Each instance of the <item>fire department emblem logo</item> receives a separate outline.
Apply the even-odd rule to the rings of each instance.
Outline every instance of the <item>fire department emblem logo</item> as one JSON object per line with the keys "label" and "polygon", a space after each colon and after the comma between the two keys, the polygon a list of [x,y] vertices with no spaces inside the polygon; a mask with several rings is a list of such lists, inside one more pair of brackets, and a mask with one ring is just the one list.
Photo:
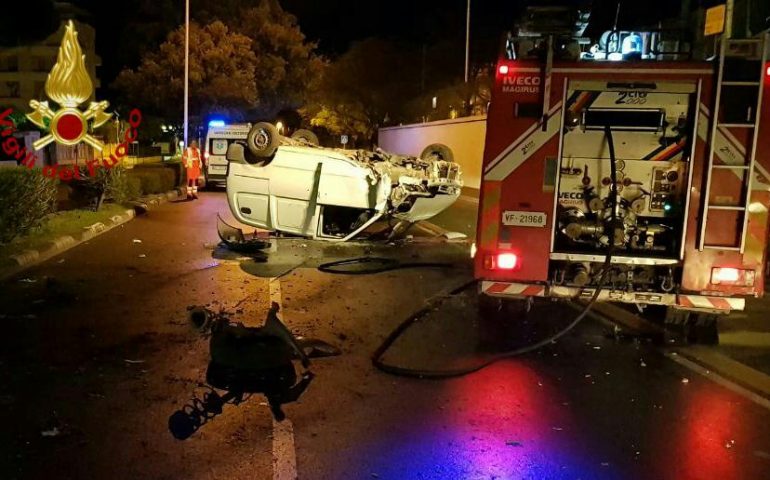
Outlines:
{"label": "fire department emblem logo", "polygon": [[94,87],[85,65],[85,56],[82,52],[73,22],[70,20],[66,26],[56,63],[48,75],[45,86],[46,95],[60,107],[57,111],[50,107],[48,101],[30,100],[30,106],[34,111],[26,115],[31,122],[50,133],[32,144],[36,151],[55,141],[64,145],[74,145],[84,142],[101,152],[105,146],[102,142],[88,134],[89,121],[94,128],[104,125],[113,115],[105,111],[110,104],[106,101],[92,102],[84,112],[78,107],[91,97],[94,91]]}

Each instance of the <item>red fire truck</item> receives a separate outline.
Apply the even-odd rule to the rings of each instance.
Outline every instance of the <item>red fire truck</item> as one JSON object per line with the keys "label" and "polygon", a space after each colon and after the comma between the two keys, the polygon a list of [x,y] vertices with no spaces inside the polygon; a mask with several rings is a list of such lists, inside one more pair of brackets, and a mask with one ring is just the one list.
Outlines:
{"label": "red fire truck", "polygon": [[745,308],[745,297],[764,295],[770,192],[770,69],[766,37],[745,39],[713,38],[715,53],[713,61],[680,60],[684,53],[664,50],[679,43],[667,41],[664,33],[610,31],[588,51],[574,51],[556,35],[510,37],[498,63],[488,117],[475,258],[475,276],[479,281],[482,306],[507,300],[529,306],[534,297],[590,298],[597,294],[597,300],[667,307],[667,313],[702,320]]}

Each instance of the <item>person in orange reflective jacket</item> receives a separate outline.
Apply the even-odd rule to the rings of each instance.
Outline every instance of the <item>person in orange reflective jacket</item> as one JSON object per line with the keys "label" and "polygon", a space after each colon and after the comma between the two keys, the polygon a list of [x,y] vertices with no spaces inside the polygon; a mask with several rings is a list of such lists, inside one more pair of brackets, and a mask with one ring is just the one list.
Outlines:
{"label": "person in orange reflective jacket", "polygon": [[202,162],[202,158],[197,141],[193,140],[184,151],[182,157],[182,162],[186,169],[187,185],[187,200],[197,199],[197,188],[198,178],[201,174]]}

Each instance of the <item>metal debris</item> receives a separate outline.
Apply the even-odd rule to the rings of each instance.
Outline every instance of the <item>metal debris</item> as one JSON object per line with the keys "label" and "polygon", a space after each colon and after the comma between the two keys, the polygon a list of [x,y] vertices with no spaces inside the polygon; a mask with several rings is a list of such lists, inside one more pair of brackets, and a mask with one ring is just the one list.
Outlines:
{"label": "metal debris", "polygon": [[24,278],[19,280],[20,283],[36,283],[37,281],[36,279],[30,278]]}
{"label": "metal debris", "polygon": [[146,254],[141,254],[137,256],[140,258],[146,258]]}
{"label": "metal debris", "polygon": [[459,232],[447,232],[442,235],[449,240],[453,240],[466,239],[467,235],[463,233]]}
{"label": "metal debris", "polygon": [[140,239],[134,239],[131,241],[135,244],[141,244],[142,242],[142,240]]}
{"label": "metal debris", "polygon": [[145,363],[145,360],[138,360],[124,359],[124,363],[125,362],[129,364],[141,364]]}
{"label": "metal debris", "polygon": [[58,436],[62,433],[61,432],[58,428],[54,426],[53,428],[49,430],[45,430],[41,431],[41,436],[46,437],[54,437]]}
{"label": "metal debris", "polygon": [[508,446],[517,447],[523,447],[523,445],[521,442],[515,441],[506,441],[506,445]]}
{"label": "metal debris", "polygon": [[682,378],[682,380],[681,380],[683,384],[687,384],[689,383],[689,379],[687,378]]}

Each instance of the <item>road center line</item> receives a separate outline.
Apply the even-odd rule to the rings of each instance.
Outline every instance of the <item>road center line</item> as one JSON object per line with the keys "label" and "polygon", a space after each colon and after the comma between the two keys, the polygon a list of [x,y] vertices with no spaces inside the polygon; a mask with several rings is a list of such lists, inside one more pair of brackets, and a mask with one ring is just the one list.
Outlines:
{"label": "road center line", "polygon": [[[288,418],[279,423],[273,418],[272,458],[273,470],[273,480],[295,480],[298,478],[296,462],[296,454],[292,422]],[[275,302],[280,306],[283,319],[282,306],[282,300],[280,278],[271,278],[269,281],[269,297],[271,302]]]}

